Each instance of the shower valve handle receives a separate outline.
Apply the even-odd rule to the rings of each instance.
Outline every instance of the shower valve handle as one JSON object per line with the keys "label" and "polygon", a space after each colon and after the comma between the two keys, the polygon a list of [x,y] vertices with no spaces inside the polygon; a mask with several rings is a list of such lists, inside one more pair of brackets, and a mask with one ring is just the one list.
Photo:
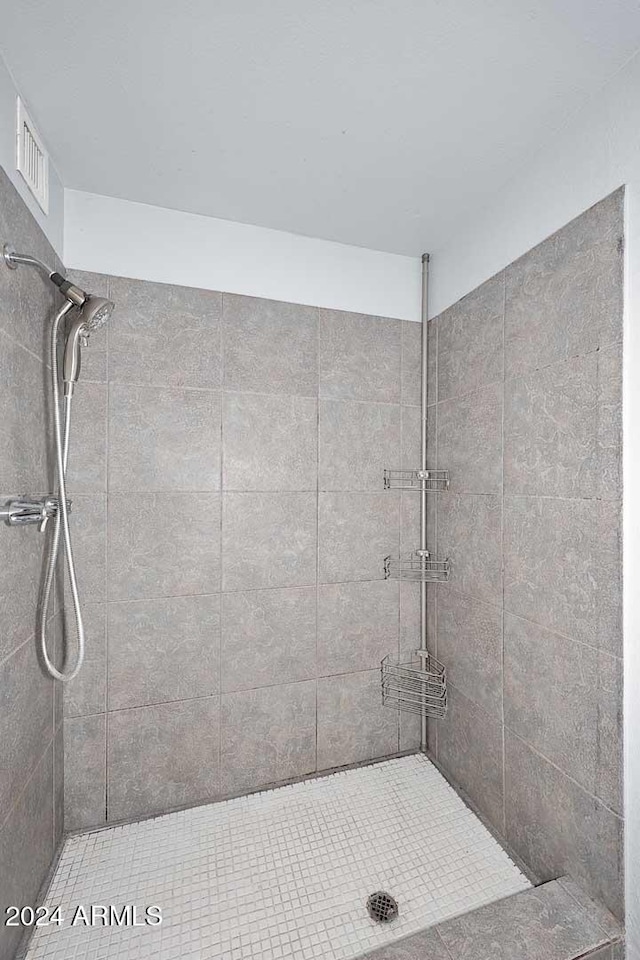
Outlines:
{"label": "shower valve handle", "polygon": [[[48,496],[44,498],[28,500],[24,499],[17,499],[9,500],[0,510],[0,516],[9,526],[21,526],[38,523],[40,531],[44,532],[48,521],[57,514],[59,503],[58,497]],[[71,501],[67,499],[67,509],[71,511]]]}

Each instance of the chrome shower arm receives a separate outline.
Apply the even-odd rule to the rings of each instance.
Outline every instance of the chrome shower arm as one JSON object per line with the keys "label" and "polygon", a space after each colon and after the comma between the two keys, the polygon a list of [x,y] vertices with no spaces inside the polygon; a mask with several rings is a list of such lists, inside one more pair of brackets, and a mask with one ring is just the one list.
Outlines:
{"label": "chrome shower arm", "polygon": [[30,255],[17,253],[9,244],[5,244],[3,248],[3,257],[7,266],[11,269],[17,269],[17,265],[25,265],[33,267],[37,269],[49,280],[56,271],[52,269],[42,261]]}
{"label": "chrome shower arm", "polygon": [[14,270],[20,265],[28,266],[36,269],[56,286],[70,302],[81,307],[86,301],[88,296],[85,292],[65,278],[62,274],[50,268],[47,264],[31,255],[18,253],[8,244],[4,244],[2,253],[6,266]]}

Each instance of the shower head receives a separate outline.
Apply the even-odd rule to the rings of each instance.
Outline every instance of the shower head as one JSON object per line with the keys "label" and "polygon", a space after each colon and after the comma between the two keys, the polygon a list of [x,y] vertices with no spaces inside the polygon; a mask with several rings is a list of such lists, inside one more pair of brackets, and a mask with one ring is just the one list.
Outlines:
{"label": "shower head", "polygon": [[83,322],[84,331],[86,335],[102,327],[109,319],[114,309],[114,303],[107,299],[91,295],[87,295],[86,299],[83,304],[80,310],[80,318]]}
{"label": "shower head", "polygon": [[2,251],[3,258],[9,269],[17,269],[18,265],[30,266],[36,269],[54,284],[70,303],[78,307],[78,313],[70,324],[65,341],[63,360],[63,379],[65,386],[65,393],[70,396],[80,373],[81,346],[92,332],[103,326],[110,316],[114,308],[114,303],[107,299],[90,295],[43,262],[30,255],[17,253],[9,244],[4,244]]}
{"label": "shower head", "polygon": [[114,303],[105,298],[88,295],[69,327],[65,342],[62,367],[62,378],[65,385],[65,394],[70,396],[73,392],[73,388],[79,377],[81,360],[81,346],[85,345],[90,334],[104,325],[110,316],[114,308]]}

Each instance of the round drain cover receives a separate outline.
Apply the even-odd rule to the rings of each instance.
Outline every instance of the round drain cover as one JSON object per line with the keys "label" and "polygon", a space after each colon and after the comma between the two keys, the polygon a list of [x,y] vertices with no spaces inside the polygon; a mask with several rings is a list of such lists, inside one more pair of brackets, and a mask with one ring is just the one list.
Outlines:
{"label": "round drain cover", "polygon": [[398,914],[398,905],[395,899],[388,893],[384,891],[377,891],[369,896],[366,904],[368,913],[375,921],[384,923],[389,922],[397,918]]}

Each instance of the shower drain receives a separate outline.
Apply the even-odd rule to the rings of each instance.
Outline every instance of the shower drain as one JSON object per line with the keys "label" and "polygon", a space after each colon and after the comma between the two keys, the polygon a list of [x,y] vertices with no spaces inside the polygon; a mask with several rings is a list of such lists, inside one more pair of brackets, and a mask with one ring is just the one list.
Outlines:
{"label": "shower drain", "polygon": [[397,901],[388,893],[384,891],[377,891],[369,896],[366,904],[368,912],[372,919],[378,922],[385,923],[392,921],[397,918],[399,912]]}

